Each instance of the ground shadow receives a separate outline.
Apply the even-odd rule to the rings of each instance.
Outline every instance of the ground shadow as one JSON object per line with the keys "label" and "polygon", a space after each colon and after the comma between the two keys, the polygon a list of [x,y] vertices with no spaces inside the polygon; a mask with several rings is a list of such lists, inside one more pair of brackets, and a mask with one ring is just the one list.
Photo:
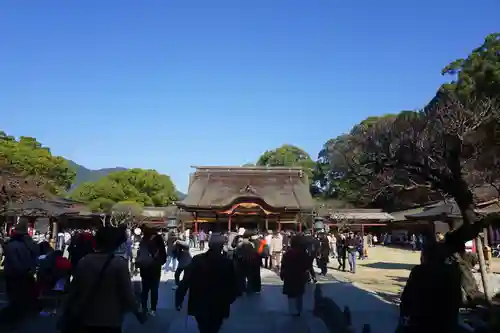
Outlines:
{"label": "ground shadow", "polygon": [[[280,333],[326,332],[326,326],[313,315],[314,305],[314,284],[307,285],[304,300],[304,315],[298,318],[290,316],[287,298],[283,295],[281,282],[277,276],[269,273],[263,280],[262,293],[242,296],[233,304],[230,317],[224,324],[221,333],[232,333],[237,331],[243,333],[267,332]],[[364,324],[370,324],[373,333],[385,333],[394,331],[397,320],[397,312],[394,306],[384,302],[381,298],[360,289],[349,283],[344,283],[336,281],[321,281],[324,297],[331,297],[340,308],[349,307],[352,315],[352,319],[355,332],[360,332]],[[175,311],[173,281],[169,279],[161,282],[159,291],[160,295],[156,317],[150,317],[147,323],[143,325],[139,324],[133,316],[127,315],[124,321],[123,333],[136,333],[148,331],[154,333],[164,333],[173,332],[194,333],[198,332],[194,319],[186,315],[187,297],[181,311]],[[27,333],[56,333],[56,325],[57,317],[51,316],[46,317],[38,316],[27,320],[19,329],[4,332]],[[134,290],[139,302],[140,288],[140,281],[136,276],[133,281]]]}
{"label": "ground shadow", "polygon": [[365,264],[362,266],[366,267],[378,269],[403,270],[410,270],[416,265],[412,264],[401,263],[385,262],[375,262],[373,263]]}
{"label": "ground shadow", "polygon": [[394,332],[396,328],[399,316],[399,311],[397,306],[375,293],[361,289],[349,282],[334,281],[321,284],[323,297],[328,297],[334,300],[338,307],[343,309],[347,306],[350,310],[354,332],[362,332],[364,324],[369,324],[371,329],[371,333],[381,333]]}
{"label": "ground shadow", "polygon": [[390,277],[394,282],[403,283],[401,284],[406,284],[406,283],[408,279],[408,277],[398,276],[394,276]]}

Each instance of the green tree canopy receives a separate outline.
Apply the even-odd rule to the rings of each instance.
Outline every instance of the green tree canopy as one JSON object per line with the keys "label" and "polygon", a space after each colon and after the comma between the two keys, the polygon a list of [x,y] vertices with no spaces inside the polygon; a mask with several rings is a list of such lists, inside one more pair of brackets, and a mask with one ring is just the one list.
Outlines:
{"label": "green tree canopy", "polygon": [[136,169],[127,170],[111,173],[95,182],[91,182],[83,183],[72,192],[71,197],[73,199],[87,203],[92,211],[100,211],[111,212],[117,203],[127,202],[128,204],[132,203],[136,203],[141,206],[166,206],[172,203],[178,199],[176,189],[169,176],[161,174],[154,170]]}
{"label": "green tree canopy", "polygon": [[259,158],[256,164],[258,166],[274,166],[297,167],[302,167],[308,176],[311,177],[313,168],[315,164],[310,155],[300,148],[292,145],[285,144],[275,149],[264,152]]}
{"label": "green tree canopy", "polygon": [[449,75],[453,77],[453,81],[443,85],[441,91],[448,92],[454,92],[461,101],[465,102],[471,99],[480,99],[484,97],[493,98],[497,98],[500,94],[500,33],[494,33],[487,36],[482,44],[471,52],[465,59],[458,59],[447,65],[442,71],[442,75]]}
{"label": "green tree canopy", "polygon": [[300,167],[303,169],[309,180],[311,191],[314,195],[318,192],[316,184],[316,162],[312,160],[311,156],[301,148],[291,145],[285,144],[277,148],[264,152],[259,158],[256,164],[258,166],[279,167],[277,166],[290,167]]}
{"label": "green tree canopy", "polygon": [[52,155],[50,149],[45,147],[34,138],[21,136],[18,140],[2,131],[0,131],[0,168],[4,171],[8,171],[12,174],[22,177],[36,176],[42,182],[49,192],[56,194],[60,194],[69,189],[75,177],[75,173],[69,166],[66,160],[61,157]]}
{"label": "green tree canopy", "polygon": [[[381,116],[369,117],[353,127],[350,132],[328,140],[324,145],[318,156],[316,176],[326,197],[342,199],[360,205],[374,205],[381,208],[397,209],[441,199],[439,192],[454,196],[460,195],[459,191],[432,178],[432,174],[439,173],[441,180],[454,178],[456,184],[460,178],[456,170],[452,176],[448,163],[453,159],[448,155],[453,152],[459,157],[453,157],[460,165],[460,170],[466,173],[465,181],[471,185],[479,185],[499,180],[496,172],[500,167],[498,160],[498,133],[499,115],[497,98],[500,94],[500,33],[486,36],[484,43],[473,51],[464,59],[458,59],[444,68],[441,74],[452,76],[452,81],[442,86],[431,102],[418,112],[408,111]],[[411,191],[400,191],[409,188],[415,189]]]}

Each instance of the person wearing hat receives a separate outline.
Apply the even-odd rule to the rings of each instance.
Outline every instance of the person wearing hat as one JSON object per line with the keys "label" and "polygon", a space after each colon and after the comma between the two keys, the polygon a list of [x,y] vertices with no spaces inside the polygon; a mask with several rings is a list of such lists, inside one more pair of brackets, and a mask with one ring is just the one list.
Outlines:
{"label": "person wearing hat", "polygon": [[212,234],[209,243],[209,250],[192,258],[191,264],[187,267],[176,291],[175,298],[176,309],[180,311],[186,294],[189,289],[188,304],[188,315],[195,317],[200,332],[208,332],[215,333],[219,332],[224,320],[229,317],[231,304],[237,299],[237,285],[233,262],[224,255],[222,250],[225,242],[225,237],[218,234]]}

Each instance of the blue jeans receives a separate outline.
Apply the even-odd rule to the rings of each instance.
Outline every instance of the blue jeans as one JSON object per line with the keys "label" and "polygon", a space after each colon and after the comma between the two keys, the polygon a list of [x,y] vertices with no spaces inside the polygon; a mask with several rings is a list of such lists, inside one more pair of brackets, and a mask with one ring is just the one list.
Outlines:
{"label": "blue jeans", "polygon": [[169,270],[170,264],[172,267],[172,271],[176,272],[175,271],[177,268],[178,262],[176,258],[171,255],[167,255],[167,258],[165,266],[165,272],[168,272]]}
{"label": "blue jeans", "polygon": [[350,269],[351,272],[355,273],[356,267],[356,262],[357,252],[355,251],[349,251],[348,254],[348,261]]}

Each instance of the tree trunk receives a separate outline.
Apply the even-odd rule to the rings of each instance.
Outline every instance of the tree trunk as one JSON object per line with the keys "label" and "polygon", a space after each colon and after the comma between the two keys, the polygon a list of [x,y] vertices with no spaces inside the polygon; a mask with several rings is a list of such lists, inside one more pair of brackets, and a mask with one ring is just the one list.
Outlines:
{"label": "tree trunk", "polygon": [[[455,184],[454,196],[461,213],[463,220],[463,224],[460,228],[463,230],[462,235],[470,234],[473,228],[472,226],[476,221],[477,217],[474,209],[473,196],[466,182],[460,177]],[[478,256],[482,282],[484,291],[484,295],[488,305],[491,301],[491,298],[489,285],[487,277],[482,241],[477,234],[475,238],[476,244],[476,249]],[[463,244],[471,239],[462,238],[460,240]],[[469,269],[468,271],[468,275],[472,275]],[[462,271],[464,273],[463,268]]]}
{"label": "tree trunk", "polygon": [[481,237],[479,236],[475,238],[476,244],[476,248],[478,252],[479,263],[482,283],[487,304],[490,304],[491,302],[492,297],[489,286],[489,282],[487,278],[487,273],[485,260],[484,255],[483,247]]}

